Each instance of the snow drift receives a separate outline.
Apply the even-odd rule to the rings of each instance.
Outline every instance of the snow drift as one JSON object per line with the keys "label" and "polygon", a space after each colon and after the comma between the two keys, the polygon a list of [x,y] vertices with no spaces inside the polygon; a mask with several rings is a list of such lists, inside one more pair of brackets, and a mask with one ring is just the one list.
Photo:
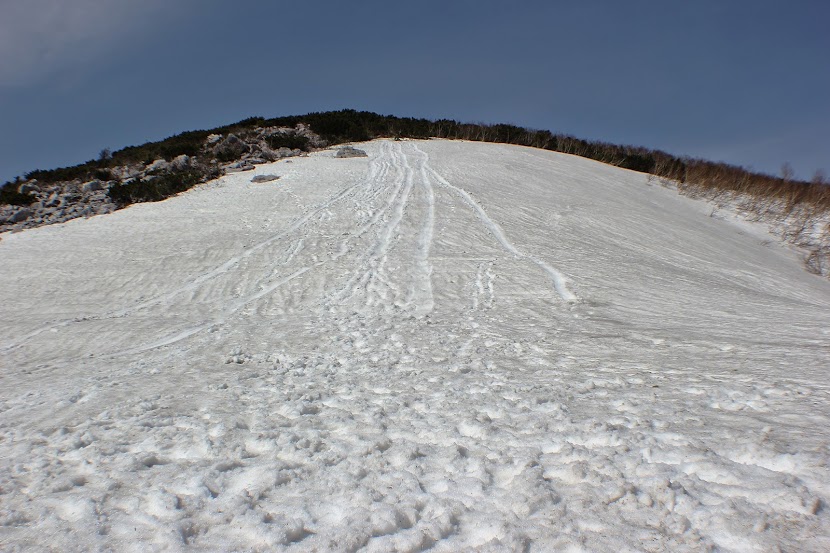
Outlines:
{"label": "snow drift", "polygon": [[[515,146],[443,141],[376,141],[360,145],[369,158],[337,159],[331,150],[226,176],[162,203],[137,205],[110,215],[2,236],[0,251],[0,539],[3,550],[179,550],[456,551],[463,550],[573,551],[830,550],[830,406],[830,282],[802,271],[798,257],[757,227],[711,217],[706,206],[647,182],[647,176],[566,155]],[[251,183],[254,174],[279,176],[279,181]]]}

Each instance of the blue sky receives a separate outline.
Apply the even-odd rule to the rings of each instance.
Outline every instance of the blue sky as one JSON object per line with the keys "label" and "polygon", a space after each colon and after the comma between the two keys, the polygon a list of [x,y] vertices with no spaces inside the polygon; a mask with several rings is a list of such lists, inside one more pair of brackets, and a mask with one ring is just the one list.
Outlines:
{"label": "blue sky", "polygon": [[769,1],[556,1],[422,0],[415,2],[365,1],[157,0],[1,0],[0,5],[0,182],[33,169],[70,165],[96,157],[99,151],[161,139],[179,132],[233,122],[253,115],[278,116],[349,107],[389,114],[479,122],[504,122],[599,140],[652,147],[679,154],[725,161],[777,175],[787,161],[801,178],[809,179],[819,167],[830,173],[830,3],[825,0]]}

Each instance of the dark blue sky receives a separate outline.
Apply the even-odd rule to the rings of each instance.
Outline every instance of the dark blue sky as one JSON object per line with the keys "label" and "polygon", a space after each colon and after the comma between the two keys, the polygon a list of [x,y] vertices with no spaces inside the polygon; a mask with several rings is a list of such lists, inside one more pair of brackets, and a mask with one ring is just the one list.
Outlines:
{"label": "dark blue sky", "polygon": [[1,0],[0,5],[0,181],[33,169],[75,164],[97,156],[99,151],[161,139],[182,131],[225,124],[253,115],[278,116],[349,107],[404,116],[443,117],[475,122],[501,122],[724,161],[775,174],[789,161],[799,177],[810,178],[819,167],[830,172],[830,3],[825,0],[771,1],[555,1],[421,0],[414,2],[369,1],[157,0]]}

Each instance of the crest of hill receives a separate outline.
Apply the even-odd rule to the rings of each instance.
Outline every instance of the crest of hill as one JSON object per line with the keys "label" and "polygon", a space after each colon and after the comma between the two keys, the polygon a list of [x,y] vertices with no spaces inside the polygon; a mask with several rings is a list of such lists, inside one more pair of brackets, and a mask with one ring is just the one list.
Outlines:
{"label": "crest of hill", "polygon": [[704,198],[722,207],[730,206],[754,220],[767,222],[781,239],[805,249],[805,264],[811,272],[830,275],[830,186],[819,173],[811,182],[753,172],[741,167],[699,159],[675,156],[659,150],[579,139],[572,136],[502,124],[489,125],[391,116],[364,111],[342,110],[273,118],[254,117],[214,129],[189,131],[158,141],[101,153],[100,157],[75,166],[46,170],[34,170],[0,188],[0,231],[23,229],[112,211],[133,203],[162,200],[229,171],[243,171],[264,163],[338,144],[384,138],[440,138],[515,144],[580,156],[653,176],[661,185],[676,188],[681,194]]}

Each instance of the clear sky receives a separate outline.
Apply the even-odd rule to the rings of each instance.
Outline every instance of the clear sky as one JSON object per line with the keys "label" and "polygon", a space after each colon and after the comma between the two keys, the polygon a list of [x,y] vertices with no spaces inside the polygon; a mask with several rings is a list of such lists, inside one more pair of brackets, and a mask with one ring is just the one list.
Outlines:
{"label": "clear sky", "polygon": [[386,0],[319,1],[241,0],[0,0],[0,182],[33,169],[70,165],[96,157],[102,148],[116,149],[166,137],[182,131],[217,126],[255,115],[276,116],[345,108],[363,109],[388,114],[492,123],[502,122],[611,142],[647,146],[679,154],[725,161],[777,175],[787,161],[801,178],[809,179],[819,167],[830,173],[830,4],[827,0],[559,1],[422,0],[405,2]]}

